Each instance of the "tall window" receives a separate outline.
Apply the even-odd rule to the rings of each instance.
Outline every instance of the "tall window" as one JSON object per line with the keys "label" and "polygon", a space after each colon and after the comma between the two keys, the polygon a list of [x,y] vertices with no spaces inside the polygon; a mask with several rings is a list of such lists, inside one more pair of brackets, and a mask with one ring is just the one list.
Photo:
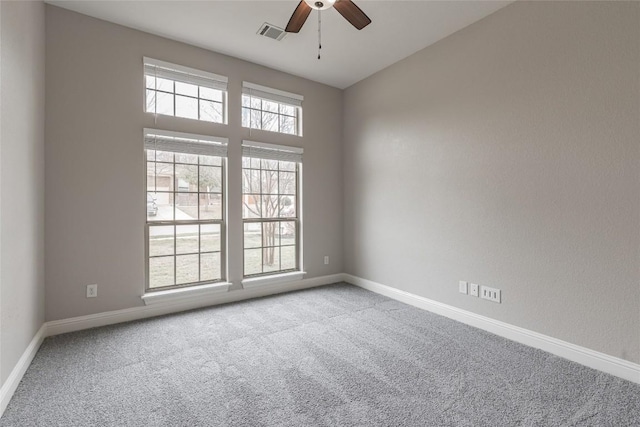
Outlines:
{"label": "tall window", "polygon": [[146,87],[146,112],[218,123],[227,123],[226,105],[227,91],[227,81],[226,77],[149,58],[144,58],[144,64]]}
{"label": "tall window", "polygon": [[227,143],[226,139],[145,129],[146,175],[146,215],[147,290],[154,290],[210,283],[223,280],[226,274],[225,269],[225,170]]}
{"label": "tall window", "polygon": [[243,82],[242,109],[242,126],[247,128],[264,130],[302,136],[302,105],[303,97],[299,95],[270,88],[246,82]]}
{"label": "tall window", "polygon": [[244,262],[244,276],[249,277],[300,270],[299,240],[300,232],[300,198],[299,193],[302,158],[302,149],[283,146],[244,141],[242,162],[243,182]]}

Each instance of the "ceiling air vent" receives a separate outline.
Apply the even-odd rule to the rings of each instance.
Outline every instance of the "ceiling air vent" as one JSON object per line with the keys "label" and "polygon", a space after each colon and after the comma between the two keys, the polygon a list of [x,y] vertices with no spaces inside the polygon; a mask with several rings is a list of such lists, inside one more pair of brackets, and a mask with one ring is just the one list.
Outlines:
{"label": "ceiling air vent", "polygon": [[271,24],[265,22],[258,30],[257,34],[279,41],[285,37],[286,33],[283,29],[275,26]]}

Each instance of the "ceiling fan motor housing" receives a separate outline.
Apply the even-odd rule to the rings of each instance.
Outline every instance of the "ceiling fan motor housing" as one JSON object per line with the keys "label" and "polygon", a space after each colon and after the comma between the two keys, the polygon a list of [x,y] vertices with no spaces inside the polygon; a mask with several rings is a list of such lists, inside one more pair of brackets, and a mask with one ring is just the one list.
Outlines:
{"label": "ceiling fan motor housing", "polygon": [[304,0],[310,7],[316,10],[325,10],[331,8],[334,4],[336,0],[321,0],[323,1],[315,0]]}

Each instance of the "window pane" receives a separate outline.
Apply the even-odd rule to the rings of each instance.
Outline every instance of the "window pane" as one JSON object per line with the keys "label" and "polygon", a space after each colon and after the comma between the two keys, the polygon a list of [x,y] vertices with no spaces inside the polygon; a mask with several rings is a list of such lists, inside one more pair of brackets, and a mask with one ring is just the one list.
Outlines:
{"label": "window pane", "polygon": [[176,254],[187,254],[199,252],[199,225],[180,225],[176,227]]}
{"label": "window pane", "polygon": [[278,194],[278,172],[274,170],[262,170],[261,173],[261,194]]}
{"label": "window pane", "polygon": [[159,210],[157,200],[157,196],[155,192],[148,192],[146,198],[146,204],[147,220],[150,221],[156,220]]}
{"label": "window pane", "polygon": [[250,127],[254,129],[261,129],[261,112],[256,110],[251,110],[251,122]]}
{"label": "window pane", "polygon": [[155,191],[156,186],[155,173],[155,167],[156,163],[154,162],[147,162],[147,180],[146,178],[147,186],[147,191]]}
{"label": "window pane", "polygon": [[[172,152],[158,151],[156,153],[156,160],[159,162],[173,162],[174,158],[174,156]],[[173,170],[173,166],[169,165],[171,170]]]}
{"label": "window pane", "polygon": [[198,86],[196,85],[180,82],[175,82],[175,93],[192,97],[198,97]]}
{"label": "window pane", "polygon": [[244,249],[244,274],[245,276],[262,273],[262,249]]}
{"label": "window pane", "polygon": [[177,221],[186,220],[198,220],[198,200],[197,193],[183,193],[181,194],[176,194],[176,211],[175,213]]}
{"label": "window pane", "polygon": [[151,89],[155,89],[155,77],[153,76],[145,75],[145,80],[146,88]]}
{"label": "window pane", "polygon": [[154,288],[174,285],[174,259],[173,255],[168,257],[150,258],[149,261],[149,287]]}
{"label": "window pane", "polygon": [[260,98],[258,98],[250,97],[250,100],[251,108],[258,109],[258,110],[262,109],[262,102]]}
{"label": "window pane", "polygon": [[221,279],[221,257],[219,253],[211,253],[209,254],[201,254],[200,257],[201,264],[200,266],[201,270],[200,281],[212,281]]}
{"label": "window pane", "polygon": [[274,160],[261,160],[261,165],[262,169],[277,170],[278,168],[278,161]]}
{"label": "window pane", "polygon": [[277,195],[269,196],[271,195],[263,195],[262,198],[262,218],[277,218],[279,215],[279,203]]}
{"label": "window pane", "polygon": [[174,92],[173,81],[162,78],[157,78],[156,81],[157,87],[156,85],[156,90],[168,92]]}
{"label": "window pane", "polygon": [[222,205],[221,194],[203,193],[205,194],[200,194],[200,220],[222,220]]}
{"label": "window pane", "polygon": [[221,235],[220,231],[221,229],[219,224],[207,224],[205,225],[200,225],[200,246],[201,244],[200,251],[202,252],[206,252],[221,251]]}
{"label": "window pane", "polygon": [[296,163],[294,162],[279,161],[279,169],[282,171],[296,171]]}
{"label": "window pane", "polygon": [[199,190],[202,192],[222,192],[222,182],[221,167],[200,166],[199,171],[200,174],[199,179]]}
{"label": "window pane", "polygon": [[174,226],[149,226],[149,256],[174,255]]}
{"label": "window pane", "polygon": [[223,123],[222,104],[217,102],[205,100],[200,100],[200,119],[202,120],[214,122],[219,123]]}
{"label": "window pane", "polygon": [[269,248],[263,248],[263,257],[264,261],[263,270],[265,272],[272,272],[280,270],[280,255],[278,247],[273,247]]}
{"label": "window pane", "polygon": [[244,248],[257,248],[261,247],[262,239],[262,223],[255,223],[244,223]]}
{"label": "window pane", "polygon": [[213,156],[201,155],[199,156],[200,160],[200,164],[203,165],[209,165],[222,166],[222,158],[217,156]]}
{"label": "window pane", "polygon": [[174,219],[174,205],[173,207],[174,197],[173,193],[161,192],[151,192],[147,194],[147,221],[170,221]]}
{"label": "window pane", "polygon": [[280,104],[280,114],[282,114],[290,116],[296,116],[296,110],[295,112],[296,107],[284,104]]}
{"label": "window pane", "polygon": [[176,284],[183,284],[197,282],[199,281],[199,255],[188,255],[176,256]]}
{"label": "window pane", "polygon": [[261,197],[258,195],[243,195],[243,218],[260,218],[262,215],[262,206]]}
{"label": "window pane", "polygon": [[200,89],[200,98],[219,102],[223,102],[223,95],[222,91],[201,86]]}
{"label": "window pane", "polygon": [[178,163],[175,167],[175,179],[176,191],[181,192],[197,192],[198,176],[198,170],[197,166],[193,165],[179,165]]}
{"label": "window pane", "polygon": [[290,134],[297,134],[296,129],[295,123],[295,119],[292,117],[284,116],[280,116],[280,131],[281,133]]}
{"label": "window pane", "polygon": [[156,113],[166,115],[174,115],[174,95],[162,92],[156,92]]}
{"label": "window pane", "polygon": [[250,107],[251,103],[250,102],[250,98],[248,95],[244,95],[243,93],[242,98],[242,106],[245,107]]}
{"label": "window pane", "polygon": [[[173,174],[174,172],[172,163],[156,162],[148,165],[148,173],[147,177],[148,181],[148,187],[152,187],[157,191],[173,191]],[[158,152],[159,158],[162,152]]]}
{"label": "window pane", "polygon": [[278,115],[274,113],[264,112],[263,111],[262,118],[262,129],[265,130],[277,132],[278,130],[279,123],[278,122]]}
{"label": "window pane", "polygon": [[286,195],[295,195],[296,191],[296,178],[295,173],[285,172],[280,172],[279,179],[279,193]]}
{"label": "window pane", "polygon": [[293,246],[285,246],[281,248],[281,269],[283,270],[296,269],[296,248]]}
{"label": "window pane", "polygon": [[148,112],[155,113],[156,107],[156,91],[147,89],[146,92],[146,110],[144,111]]}
{"label": "window pane", "polygon": [[262,225],[262,246],[265,247],[280,246],[279,226],[279,222],[263,222]]}
{"label": "window pane", "polygon": [[181,153],[176,153],[175,156],[175,161],[176,163],[180,163],[197,164],[198,162],[198,155]]}
{"label": "window pane", "polygon": [[296,223],[293,221],[281,221],[280,224],[280,231],[281,245],[296,245]]}
{"label": "window pane", "polygon": [[246,108],[242,108],[242,126],[245,127],[249,127],[250,125],[250,110]]}
{"label": "window pane", "polygon": [[243,169],[243,193],[260,194],[260,171],[251,169]]}
{"label": "window pane", "polygon": [[266,101],[263,101],[262,109],[265,111],[272,112],[277,114],[279,110],[279,104],[276,102],[268,101],[264,100]]}
{"label": "window pane", "polygon": [[280,196],[280,209],[279,216],[282,217],[288,217],[286,218],[296,217],[296,198],[293,196]]}
{"label": "window pane", "polygon": [[175,100],[176,104],[175,116],[193,119],[198,119],[198,99],[186,97],[184,96],[177,95]]}

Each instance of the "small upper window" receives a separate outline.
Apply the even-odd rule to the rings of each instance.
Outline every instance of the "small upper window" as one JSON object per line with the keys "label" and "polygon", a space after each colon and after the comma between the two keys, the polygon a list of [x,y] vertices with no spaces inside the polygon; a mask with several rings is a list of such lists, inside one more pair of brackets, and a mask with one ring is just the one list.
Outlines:
{"label": "small upper window", "polygon": [[144,57],[144,67],[146,86],[146,112],[225,124],[227,123],[227,77]]}
{"label": "small upper window", "polygon": [[294,135],[302,136],[302,106],[303,96],[270,88],[246,82],[243,82],[242,109],[242,126],[247,128],[264,130]]}

